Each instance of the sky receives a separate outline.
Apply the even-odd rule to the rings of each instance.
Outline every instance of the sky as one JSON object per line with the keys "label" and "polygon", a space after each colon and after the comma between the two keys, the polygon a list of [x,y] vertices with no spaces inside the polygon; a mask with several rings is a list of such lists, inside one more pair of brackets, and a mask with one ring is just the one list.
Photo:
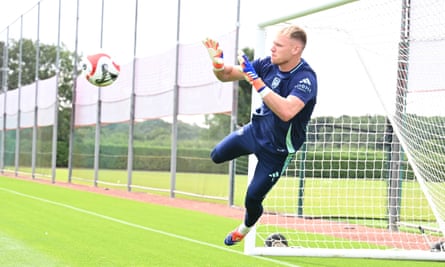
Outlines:
{"label": "sky", "polygon": [[[181,0],[181,42],[185,43],[194,42],[201,40],[208,36],[218,35],[236,28],[236,20],[237,0]],[[255,47],[256,31],[258,23],[266,21],[301,10],[331,2],[333,0],[313,0],[309,1],[299,0],[240,0],[240,47]],[[144,12],[143,16],[139,15],[139,28],[144,27],[144,22],[151,24],[159,24],[159,31],[154,31],[155,36],[151,36],[150,41],[151,43],[162,35],[167,35],[175,39],[176,18],[171,16],[176,14],[177,8],[177,0],[149,1],[139,0],[139,8]],[[38,0],[2,0],[0,11],[0,32],[13,22],[18,24],[19,15],[32,16],[29,11],[37,5]],[[105,28],[128,28],[124,23],[133,24],[134,12],[132,5],[133,1],[105,0],[105,12],[111,10],[113,4],[119,13],[115,13],[118,19],[114,18],[105,22]],[[95,28],[100,27],[100,8],[101,0],[90,1],[80,0],[81,13],[88,13],[90,32]],[[53,12],[57,12],[58,0],[43,0],[41,7],[42,13],[41,17],[49,17],[45,12],[50,4]],[[68,16],[68,9],[74,11],[76,0],[62,1],[62,19]],[[132,30],[127,30],[123,39],[133,39]],[[153,2],[156,2],[157,9],[153,9]],[[138,38],[144,38],[142,33]],[[172,31],[167,30],[171,26]],[[95,46],[99,46],[98,42]]]}
{"label": "sky", "polygon": [[[215,37],[236,29],[238,0],[181,0],[181,34],[180,38],[182,43],[192,43],[200,41],[206,37]],[[153,0],[139,0],[139,9],[143,12],[143,16],[139,15],[139,23],[138,28],[142,29],[138,34],[138,56],[160,53],[169,46],[174,46],[176,38],[176,24],[177,0],[168,0],[156,1],[157,8],[153,10]],[[257,23],[270,20],[283,15],[289,15],[282,10],[289,10],[293,12],[329,2],[332,0],[314,0],[310,1],[286,0],[240,0],[240,31],[239,48],[255,47],[257,38]],[[105,20],[104,46],[103,50],[111,52],[116,61],[123,63],[132,59],[133,53],[133,42],[134,9],[127,4],[135,2],[126,0],[105,0]],[[39,0],[2,0],[0,11],[0,32],[9,26],[12,37],[18,39],[20,16],[24,13],[24,32],[35,37],[37,16],[36,6]],[[101,0],[80,0],[80,18],[79,27],[82,34],[90,34],[79,37],[79,49],[86,54],[95,53],[99,48],[100,8]],[[42,0],[41,5],[41,24],[40,37],[43,43],[56,43],[56,31],[58,4],[58,0]],[[73,24],[77,0],[64,0],[62,4],[62,20],[69,20],[68,26],[62,23],[62,29],[71,28],[61,32],[61,38],[65,43],[74,44],[74,40],[66,41],[74,36],[75,29]],[[182,121],[203,125],[203,116],[180,116]],[[146,25],[150,25],[150,33],[148,37],[144,29]],[[118,46],[110,48],[110,43]],[[88,16],[88,21],[81,20]],[[118,12],[111,10],[114,6]],[[113,40],[117,36],[120,40]],[[158,24],[160,27],[151,27]],[[0,38],[5,39],[3,34]]]}
{"label": "sky", "polygon": [[[308,29],[308,45],[303,56],[317,72],[319,80],[319,103],[315,111],[320,115],[329,115],[338,116],[352,111],[361,115],[383,113],[377,94],[373,91],[370,79],[358,58],[353,47],[349,45],[336,45],[334,40],[326,49],[325,44],[338,37],[338,33],[327,32],[322,36],[313,33]],[[236,20],[237,0],[181,0],[181,43],[192,43],[200,41],[206,37],[214,37],[236,29]],[[137,56],[161,53],[167,47],[174,46],[176,38],[176,24],[177,0],[150,1],[139,0],[139,9],[143,11],[143,15],[139,14]],[[263,22],[318,6],[333,2],[333,0],[241,0],[239,47],[255,47],[257,43],[257,25]],[[113,53],[118,62],[131,61],[133,55],[134,23],[134,8],[127,5],[134,1],[120,0],[105,0],[106,12],[102,48]],[[80,5],[82,16],[79,23],[80,31],[83,35],[79,39],[79,49],[87,54],[91,51],[97,51],[101,46],[99,41],[100,31],[100,0],[81,0]],[[16,34],[20,32],[17,18],[26,12],[26,18],[30,17],[31,22],[25,23],[25,27],[34,35],[35,29],[33,14],[28,12],[37,4],[39,0],[3,0],[0,10],[0,31],[13,22],[12,32]],[[51,13],[57,11],[58,0],[43,0],[41,7],[43,20],[41,28],[45,30],[41,32],[52,33],[50,39],[54,42],[56,34],[50,29],[56,29],[56,20],[46,22],[46,18],[55,17]],[[70,22],[61,26],[65,29],[61,34],[64,41],[74,37],[73,22],[75,18],[75,0],[71,1],[62,1],[62,18]],[[358,71],[352,76],[346,71],[339,71],[345,67]],[[150,26],[149,34],[143,30]],[[153,2],[156,2],[156,9],[153,9]],[[40,38],[45,39],[44,33]],[[74,44],[72,40],[67,44]],[[266,45],[266,55],[268,50]]]}

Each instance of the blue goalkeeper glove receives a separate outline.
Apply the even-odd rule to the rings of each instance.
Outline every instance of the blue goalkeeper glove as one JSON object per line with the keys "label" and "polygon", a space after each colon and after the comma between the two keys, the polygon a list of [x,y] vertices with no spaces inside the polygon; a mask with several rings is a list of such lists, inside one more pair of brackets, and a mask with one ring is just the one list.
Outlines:
{"label": "blue goalkeeper glove", "polygon": [[238,52],[238,58],[241,68],[241,69],[244,74],[247,81],[249,81],[256,90],[261,96],[263,98],[269,93],[272,91],[268,88],[263,81],[258,75],[254,69],[247,56],[240,50]]}

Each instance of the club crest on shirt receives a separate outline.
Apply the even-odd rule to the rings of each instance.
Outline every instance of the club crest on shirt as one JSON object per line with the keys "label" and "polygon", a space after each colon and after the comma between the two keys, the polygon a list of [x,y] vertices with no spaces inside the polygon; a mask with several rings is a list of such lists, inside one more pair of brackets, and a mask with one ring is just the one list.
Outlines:
{"label": "club crest on shirt", "polygon": [[295,86],[295,88],[306,93],[310,93],[312,89],[311,88],[311,82],[309,78],[302,78]]}
{"label": "club crest on shirt", "polygon": [[278,77],[275,77],[272,82],[271,87],[271,89],[274,89],[278,87],[281,81],[282,80]]}

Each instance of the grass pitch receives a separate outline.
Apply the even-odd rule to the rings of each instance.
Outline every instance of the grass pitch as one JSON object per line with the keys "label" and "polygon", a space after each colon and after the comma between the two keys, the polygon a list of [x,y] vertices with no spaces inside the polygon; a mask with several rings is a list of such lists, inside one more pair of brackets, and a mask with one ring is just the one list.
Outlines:
{"label": "grass pitch", "polygon": [[1,253],[0,266],[303,266],[307,267],[318,266],[334,267],[339,266],[404,266],[429,267],[444,266],[444,262],[398,261],[353,259],[294,257],[255,257],[243,255],[243,246],[225,247],[222,241],[226,232],[240,222],[231,219],[188,210],[145,203],[88,192],[79,191],[53,185],[38,183],[28,180],[0,177],[0,249]]}

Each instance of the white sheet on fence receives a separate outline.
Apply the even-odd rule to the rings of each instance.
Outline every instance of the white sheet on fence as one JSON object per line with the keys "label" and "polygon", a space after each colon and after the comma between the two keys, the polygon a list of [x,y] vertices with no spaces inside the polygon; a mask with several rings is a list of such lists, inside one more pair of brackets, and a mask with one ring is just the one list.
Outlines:
{"label": "white sheet on fence", "polygon": [[[445,66],[445,42],[442,37],[445,36],[445,30],[443,26],[443,11],[435,10],[434,5],[430,5],[423,1],[419,2],[413,1],[410,14],[412,20],[418,22],[410,24],[410,36],[411,40],[409,44],[408,91],[406,97],[406,112],[426,116],[445,116],[445,110],[442,105],[445,99],[445,79],[443,73]],[[422,20],[422,18],[429,18],[429,20]],[[445,7],[442,2],[441,7]]]}
{"label": "white sheet on fence", "polygon": [[[230,112],[232,108],[232,83],[221,83],[215,77],[211,69],[211,64],[206,51],[201,44],[180,45],[178,70],[179,102],[179,115],[191,115]],[[176,66],[175,48],[164,53],[144,58],[137,58],[135,66],[134,84],[135,92],[135,120],[144,120],[169,116],[173,114],[174,93]],[[75,106],[76,104],[75,125],[80,126],[96,124],[97,118],[97,106],[100,90],[101,106],[101,123],[112,123],[128,121],[130,117],[132,83],[133,77],[133,63],[121,65],[121,74],[114,84],[99,89],[89,84],[83,76],[78,77],[77,84]],[[234,55],[234,33],[221,38],[221,45],[228,47],[224,51],[225,58],[232,59]]]}
{"label": "white sheet on fence", "polygon": [[[24,86],[20,89],[9,90],[6,95],[6,108],[4,105],[5,94],[0,94],[0,105],[2,106],[1,110],[6,112],[6,129],[8,130],[17,128],[18,119],[19,103],[20,105],[20,128],[29,128],[34,126],[34,116],[36,93],[37,90],[38,103],[38,119],[37,124],[39,127],[53,125],[55,120],[54,111],[56,92],[57,88],[56,81],[56,77],[39,81],[37,89],[36,83]],[[20,103],[19,102],[19,90],[20,92]]]}

